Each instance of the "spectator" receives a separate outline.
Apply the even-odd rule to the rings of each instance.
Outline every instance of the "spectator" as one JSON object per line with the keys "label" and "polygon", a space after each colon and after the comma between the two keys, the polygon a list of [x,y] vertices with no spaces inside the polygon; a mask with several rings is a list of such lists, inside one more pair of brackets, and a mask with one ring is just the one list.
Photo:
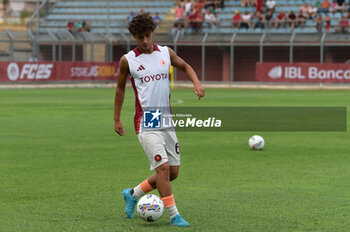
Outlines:
{"label": "spectator", "polygon": [[337,10],[342,12],[343,14],[345,12],[346,8],[345,0],[337,0]]}
{"label": "spectator", "polygon": [[322,33],[323,29],[323,21],[322,14],[319,14],[315,21],[316,21],[316,28],[319,33]]}
{"label": "spectator", "polygon": [[251,13],[250,15],[248,11],[244,11],[246,12],[242,15],[241,23],[240,24],[240,28],[242,28],[249,29],[247,28],[251,27]]}
{"label": "spectator", "polygon": [[256,12],[263,12],[263,9],[264,5],[263,7],[264,1],[262,0],[257,0],[256,8]]}
{"label": "spectator", "polygon": [[183,37],[185,30],[184,20],[183,19],[176,21],[173,25],[172,30],[172,34],[174,37],[178,34],[176,33],[180,33],[180,37]]}
{"label": "spectator", "polygon": [[307,3],[304,3],[304,5],[300,7],[300,11],[302,11],[305,15],[309,15],[310,8],[309,7]]}
{"label": "spectator", "polygon": [[217,20],[218,20],[215,14],[213,13],[208,9],[207,9],[205,13],[204,20],[206,25],[210,28],[216,28]]}
{"label": "spectator", "polygon": [[315,6],[318,10],[322,8],[322,4],[320,0],[316,0],[314,4]]}
{"label": "spectator", "polygon": [[204,3],[204,8],[206,9],[210,9],[214,10],[216,6],[215,4],[215,0],[206,0]]}
{"label": "spectator", "polygon": [[192,33],[193,31],[196,35],[197,34],[202,24],[203,19],[202,21],[201,13],[199,12],[194,11],[189,17],[189,26],[191,27]]}
{"label": "spectator", "polygon": [[201,12],[203,7],[203,2],[202,4],[201,0],[196,0],[195,4],[194,5],[194,10],[198,12]]}
{"label": "spectator", "polygon": [[190,25],[189,26],[190,21],[190,17],[191,13],[186,13],[184,20],[185,30],[186,32],[187,30],[188,29]]}
{"label": "spectator", "polygon": [[224,6],[224,0],[216,0],[215,3],[215,10],[219,12],[221,11]]}
{"label": "spectator", "polygon": [[267,0],[265,3],[266,8],[267,10],[272,12],[273,13],[275,8],[276,2],[275,4],[275,0]]}
{"label": "spectator", "polygon": [[331,20],[328,14],[325,15],[325,20],[323,20],[327,23],[326,24],[325,28],[327,33],[331,32],[330,31],[331,25]]}
{"label": "spectator", "polygon": [[350,9],[349,7],[346,18],[349,19],[350,19]]}
{"label": "spectator", "polygon": [[291,11],[288,16],[288,24],[290,29],[294,29],[296,26],[297,21],[297,17],[293,11]]}
{"label": "spectator", "polygon": [[309,10],[309,17],[313,19],[314,18],[317,16],[317,12],[318,10],[316,6],[314,5],[316,4],[312,4],[312,5]]}
{"label": "spectator", "polygon": [[132,10],[128,15],[126,19],[127,21],[127,26],[129,24],[135,15],[135,14]]}
{"label": "spectator", "polygon": [[348,33],[349,24],[349,20],[343,15],[342,14],[340,21],[339,20],[339,25],[337,29],[337,32],[343,33],[345,33],[343,34]]}
{"label": "spectator", "polygon": [[256,14],[254,18],[254,29],[257,28],[259,28],[264,29],[265,27],[265,19],[262,13],[260,12],[256,12]]}
{"label": "spectator", "polygon": [[66,27],[69,32],[72,33],[74,29],[74,22],[72,18],[67,24]]}
{"label": "spectator", "polygon": [[216,12],[212,12],[215,18],[215,27],[220,23],[220,19],[217,15]]}
{"label": "spectator", "polygon": [[82,26],[82,31],[85,32],[90,32],[90,24],[84,20],[83,19]]}
{"label": "spectator", "polygon": [[257,4],[257,0],[250,0],[250,6],[256,6]]}
{"label": "spectator", "polygon": [[232,25],[231,23],[232,28],[239,28],[240,26],[240,22],[241,24],[242,17],[238,10],[236,10],[234,15],[233,16],[232,21]]}
{"label": "spectator", "polygon": [[332,4],[331,2],[329,9],[329,12],[334,13],[338,10],[338,6],[336,0],[332,0]]}
{"label": "spectator", "polygon": [[265,14],[265,18],[266,26],[269,28],[273,26],[274,20],[272,11],[268,10],[266,16]]}
{"label": "spectator", "polygon": [[156,15],[152,17],[154,18],[153,19],[158,29],[160,27],[160,23],[161,19],[158,12],[154,14]]}
{"label": "spectator", "polygon": [[308,18],[308,16],[305,12],[301,11],[300,10],[298,17],[298,19],[297,26],[302,27],[305,25],[305,22]]}
{"label": "spectator", "polygon": [[192,11],[192,4],[191,0],[186,0],[185,7],[185,14],[190,13],[191,15]]}
{"label": "spectator", "polygon": [[74,24],[76,32],[77,31],[82,31],[83,29],[82,25],[83,25],[80,19],[79,18],[75,24]]}
{"label": "spectator", "polygon": [[321,6],[320,10],[321,12],[328,13],[329,11],[329,9],[331,5],[329,1],[327,0],[323,0]]}
{"label": "spectator", "polygon": [[283,11],[279,11],[278,15],[276,17],[275,23],[275,27],[278,28],[282,27],[284,28],[286,24],[286,19],[287,21],[285,13]]}
{"label": "spectator", "polygon": [[145,12],[143,8],[141,8],[138,14],[139,15],[146,13]]}
{"label": "spectator", "polygon": [[241,7],[247,7],[251,6],[250,0],[241,0]]}
{"label": "spectator", "polygon": [[177,21],[180,20],[182,20],[183,19],[184,9],[181,5],[182,4],[177,4],[176,8],[175,9],[175,16]]}

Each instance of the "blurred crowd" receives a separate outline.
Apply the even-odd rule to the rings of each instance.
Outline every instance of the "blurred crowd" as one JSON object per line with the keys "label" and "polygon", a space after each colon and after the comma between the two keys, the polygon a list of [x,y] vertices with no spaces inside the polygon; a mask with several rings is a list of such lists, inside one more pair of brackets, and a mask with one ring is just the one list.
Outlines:
{"label": "blurred crowd", "polygon": [[[336,13],[341,15],[337,20],[336,32],[345,33],[349,32],[350,9],[344,0],[317,0],[311,5],[305,3],[301,5],[298,11],[293,11],[285,12],[280,10],[276,12],[277,5],[275,0],[241,0],[241,7],[234,12],[231,23],[231,28],[242,28],[246,29],[251,28],[286,28],[293,29],[297,27],[301,28],[305,26],[307,20],[311,20],[313,24],[319,32],[325,31],[329,32],[332,26],[331,22],[332,15]],[[182,36],[186,32],[196,34],[202,28],[216,28],[220,23],[218,15],[224,7],[224,1],[212,0],[186,0],[184,1],[178,1],[176,5],[175,12],[176,21],[174,22],[172,32],[175,36],[179,31]],[[248,10],[248,6],[251,10],[253,6],[254,12]]]}
{"label": "blurred crowd", "polygon": [[172,32],[175,36],[179,31],[182,36],[187,30],[191,33],[197,34],[199,30],[203,27],[212,28],[216,28],[219,22],[219,18],[217,15],[218,12],[221,12],[224,7],[224,0],[198,0],[194,1],[188,0],[183,1],[176,2],[175,15],[176,20],[173,25]]}
{"label": "blurred crowd", "polygon": [[[281,11],[275,12],[276,4],[275,0],[267,0],[263,4],[257,5],[256,12],[252,14],[246,11],[242,14],[237,10],[232,18],[232,28],[267,28],[271,27],[278,28],[288,28],[293,29],[296,27],[304,27],[307,20],[313,20],[318,31],[322,32],[324,28],[329,33],[331,26],[331,19],[330,15],[338,12],[342,15],[336,28],[338,32],[347,33],[348,31],[350,16],[350,7],[346,12],[346,5],[344,0],[335,0],[331,3],[327,0],[319,1],[321,0],[316,0],[314,4],[310,5],[305,3],[301,6],[298,12],[291,11],[289,12],[285,12]],[[243,7],[249,4],[256,4],[255,2],[242,0]],[[265,13],[263,10],[265,4]]]}
{"label": "blurred crowd", "polygon": [[[240,28],[244,29],[253,28],[281,28],[292,29],[305,27],[309,19],[308,27],[310,24],[310,20],[319,32],[329,32],[334,23],[332,20],[337,20],[335,28],[338,33],[348,33],[350,25],[350,7],[346,4],[345,0],[314,0],[314,4],[303,3],[297,11],[294,7],[290,7],[296,11],[284,12],[275,8],[284,9],[288,7],[280,8],[275,0],[240,0],[240,6],[235,11],[232,16],[231,25],[232,28]],[[197,34],[203,28],[216,28],[220,26],[220,20],[218,16],[225,6],[224,0],[177,0],[175,10],[175,21],[172,26],[172,33],[174,36],[178,34],[183,35],[186,33]],[[70,20],[67,24],[67,30],[72,33],[76,31],[83,32],[85,31],[90,32],[90,24],[83,20]],[[151,15],[159,29],[162,20],[158,12],[153,15],[141,8],[138,12],[131,11],[126,18],[126,26],[130,22],[135,15],[145,13]],[[332,18],[333,14],[338,14],[337,19]]]}
{"label": "blurred crowd", "polygon": [[79,32],[90,32],[90,25],[87,21],[83,20],[78,20],[74,21],[73,19],[67,23],[66,28],[70,33]]}

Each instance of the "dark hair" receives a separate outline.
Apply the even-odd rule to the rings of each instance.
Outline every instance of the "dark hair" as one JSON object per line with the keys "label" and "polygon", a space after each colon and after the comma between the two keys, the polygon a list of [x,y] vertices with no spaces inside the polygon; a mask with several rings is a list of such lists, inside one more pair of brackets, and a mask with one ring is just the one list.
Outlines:
{"label": "dark hair", "polygon": [[145,13],[144,14],[140,14],[134,17],[133,18],[131,22],[129,23],[128,28],[129,32],[133,35],[140,34],[145,34],[153,32],[155,30],[156,26],[155,22],[154,22],[152,17]]}

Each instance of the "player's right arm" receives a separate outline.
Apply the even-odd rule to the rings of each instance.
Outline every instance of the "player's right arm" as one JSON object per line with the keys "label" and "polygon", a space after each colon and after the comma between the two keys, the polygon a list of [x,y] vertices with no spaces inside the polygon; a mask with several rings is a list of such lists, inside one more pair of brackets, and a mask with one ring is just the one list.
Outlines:
{"label": "player's right arm", "polygon": [[117,82],[115,98],[114,119],[115,124],[114,128],[115,132],[119,134],[121,136],[125,134],[126,133],[123,127],[123,125],[120,119],[120,117],[122,106],[124,100],[124,96],[127,79],[127,77],[129,73],[129,67],[127,59],[126,59],[124,55],[120,60],[119,65],[119,69],[117,75]]}

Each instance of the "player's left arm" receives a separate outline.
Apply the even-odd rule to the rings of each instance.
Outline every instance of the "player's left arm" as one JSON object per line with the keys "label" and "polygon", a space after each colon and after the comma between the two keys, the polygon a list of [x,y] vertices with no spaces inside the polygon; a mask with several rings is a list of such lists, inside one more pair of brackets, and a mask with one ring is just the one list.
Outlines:
{"label": "player's left arm", "polygon": [[191,80],[194,86],[193,89],[194,93],[197,94],[198,98],[199,99],[205,96],[205,91],[200,82],[195,72],[192,67],[183,60],[183,59],[176,55],[176,53],[170,48],[168,48],[171,61],[171,64],[175,67],[183,71],[186,75],[189,80]]}

